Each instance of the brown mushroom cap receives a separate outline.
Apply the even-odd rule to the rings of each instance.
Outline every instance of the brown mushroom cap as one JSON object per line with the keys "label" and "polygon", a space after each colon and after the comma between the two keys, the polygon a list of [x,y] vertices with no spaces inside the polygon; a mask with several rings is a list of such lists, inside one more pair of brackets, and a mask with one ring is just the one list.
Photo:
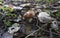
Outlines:
{"label": "brown mushroom cap", "polygon": [[24,14],[23,17],[26,18],[31,18],[35,16],[35,12],[32,10],[30,10]]}

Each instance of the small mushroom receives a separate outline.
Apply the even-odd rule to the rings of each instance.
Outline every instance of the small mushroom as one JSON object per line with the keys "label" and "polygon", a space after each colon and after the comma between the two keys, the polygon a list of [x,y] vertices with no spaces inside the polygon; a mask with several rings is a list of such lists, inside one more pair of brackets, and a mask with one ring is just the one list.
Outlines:
{"label": "small mushroom", "polygon": [[38,14],[38,18],[40,22],[45,23],[49,22],[53,20],[53,18],[51,18],[49,14],[45,12],[41,12]]}
{"label": "small mushroom", "polygon": [[35,16],[35,12],[32,10],[30,10],[24,14],[23,17],[26,18],[31,18]]}
{"label": "small mushroom", "polygon": [[51,25],[52,28],[54,29],[58,29],[58,26],[57,21],[53,21]]}

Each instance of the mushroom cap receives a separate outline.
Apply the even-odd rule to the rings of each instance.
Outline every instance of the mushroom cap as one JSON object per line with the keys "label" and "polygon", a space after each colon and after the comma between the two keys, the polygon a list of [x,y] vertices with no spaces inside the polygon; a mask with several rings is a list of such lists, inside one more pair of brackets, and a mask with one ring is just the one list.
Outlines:
{"label": "mushroom cap", "polygon": [[35,16],[35,12],[32,10],[30,10],[24,14],[23,17],[26,18],[31,18]]}
{"label": "mushroom cap", "polygon": [[52,16],[51,18],[49,14],[45,12],[42,12],[38,14],[38,18],[40,22],[45,23],[49,22],[49,21],[53,20]]}

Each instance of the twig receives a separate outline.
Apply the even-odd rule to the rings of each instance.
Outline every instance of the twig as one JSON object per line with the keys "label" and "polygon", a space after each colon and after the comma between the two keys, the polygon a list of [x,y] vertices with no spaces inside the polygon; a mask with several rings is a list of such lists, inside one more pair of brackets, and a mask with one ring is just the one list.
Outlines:
{"label": "twig", "polygon": [[50,29],[50,38],[54,38],[53,37],[51,29],[52,30],[50,27],[49,31]]}
{"label": "twig", "polygon": [[38,29],[27,36],[24,38],[27,38],[32,35],[36,32],[40,30],[40,28]]}
{"label": "twig", "polygon": [[[50,32],[42,28],[48,25],[46,24],[41,27],[39,27],[37,24],[37,26],[39,29],[36,30],[30,34],[25,37],[26,38],[27,38],[32,35],[36,32],[40,30],[41,28],[41,30],[49,33]],[[51,34],[54,34],[59,36],[60,38],[60,34],[52,32],[51,33]],[[52,38],[52,36],[50,37]]]}
{"label": "twig", "polygon": [[[36,30],[30,34],[25,37],[26,38],[27,38],[32,35],[36,32],[40,30],[42,28],[38,26],[36,27],[40,28]],[[47,25],[48,24],[41,26],[43,27]]]}

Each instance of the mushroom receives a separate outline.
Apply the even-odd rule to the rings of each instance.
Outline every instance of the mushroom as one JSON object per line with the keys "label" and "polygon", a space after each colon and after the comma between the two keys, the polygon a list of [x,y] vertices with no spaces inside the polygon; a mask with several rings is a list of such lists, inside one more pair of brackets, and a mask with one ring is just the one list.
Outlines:
{"label": "mushroom", "polygon": [[35,12],[32,10],[30,10],[26,12],[23,16],[25,18],[31,18],[35,16]]}
{"label": "mushroom", "polygon": [[45,23],[49,22],[53,20],[52,16],[51,18],[50,15],[46,12],[41,12],[38,14],[38,18],[40,22]]}

